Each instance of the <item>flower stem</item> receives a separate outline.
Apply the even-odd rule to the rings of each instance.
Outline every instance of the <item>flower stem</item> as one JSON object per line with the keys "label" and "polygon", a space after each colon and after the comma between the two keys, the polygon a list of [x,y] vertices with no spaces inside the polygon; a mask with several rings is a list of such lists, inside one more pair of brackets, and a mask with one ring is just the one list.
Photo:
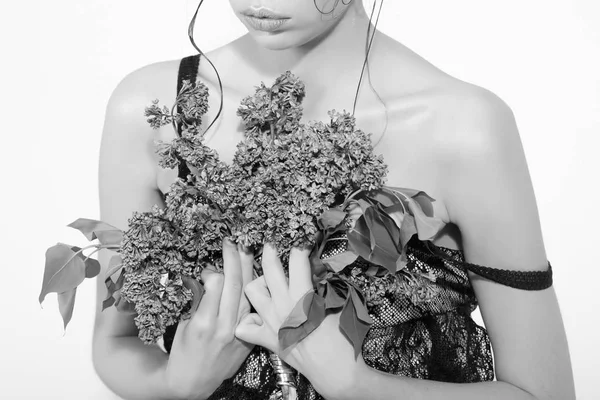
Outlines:
{"label": "flower stem", "polygon": [[120,248],[113,245],[92,244],[82,248],[74,253],[72,257],[66,262],[68,263],[73,259],[79,254],[84,252],[82,251],[90,248],[95,247],[97,248],[85,258],[84,262],[93,254],[101,249],[103,249]]}
{"label": "flower stem", "polygon": [[[88,254],[84,260],[85,263],[93,254],[94,254],[103,248],[104,247],[99,246],[98,247],[89,254]],[[105,246],[104,248],[106,248]]]}
{"label": "flower stem", "polygon": [[349,200],[353,198],[357,195],[363,191],[363,189],[359,189],[348,195],[344,202],[344,205]]}
{"label": "flower stem", "polygon": [[402,195],[407,201],[411,199],[406,195],[403,193],[387,187],[382,187],[386,190],[392,194],[400,203],[403,209],[403,211],[406,215],[407,211],[407,210],[402,201],[398,196],[398,194]]}

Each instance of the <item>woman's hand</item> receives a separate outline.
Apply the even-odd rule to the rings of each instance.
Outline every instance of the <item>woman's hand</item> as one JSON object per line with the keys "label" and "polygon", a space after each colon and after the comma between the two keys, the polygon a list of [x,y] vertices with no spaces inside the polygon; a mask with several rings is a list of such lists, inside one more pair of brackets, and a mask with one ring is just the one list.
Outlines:
{"label": "woman's hand", "polygon": [[235,333],[241,340],[265,347],[277,354],[291,366],[307,377],[318,392],[327,398],[339,398],[350,389],[359,370],[364,364],[362,357],[354,358],[354,348],[339,328],[339,313],[328,315],[319,327],[296,345],[281,353],[278,341],[278,331],[298,301],[309,291],[313,291],[312,276],[308,250],[293,248],[289,258],[289,285],[275,248],[265,244],[262,257],[262,267],[265,275],[247,284],[245,292],[258,314],[248,314],[239,324]]}
{"label": "woman's hand", "polygon": [[193,317],[179,323],[174,339],[166,370],[166,383],[176,397],[183,399],[205,399],[216,390],[224,380],[233,376],[247,357],[254,346],[235,337],[234,332],[240,320],[250,312],[250,306],[243,292],[243,288],[253,278],[253,254],[238,250],[235,244],[224,241],[223,249],[224,275],[205,269],[202,273],[205,292]]}

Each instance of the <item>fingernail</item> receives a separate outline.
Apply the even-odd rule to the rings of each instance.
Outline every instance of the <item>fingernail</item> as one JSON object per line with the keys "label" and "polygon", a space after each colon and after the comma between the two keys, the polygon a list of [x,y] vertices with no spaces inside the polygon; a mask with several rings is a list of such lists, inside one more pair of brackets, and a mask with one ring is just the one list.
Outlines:
{"label": "fingernail", "polygon": [[267,249],[271,251],[276,251],[276,247],[274,243],[270,242],[266,242],[268,243],[264,243],[264,249]]}
{"label": "fingernail", "polygon": [[303,246],[296,247],[297,250],[307,252],[311,252],[314,247],[314,245],[310,244],[306,243],[308,244],[301,245]]}
{"label": "fingernail", "polygon": [[212,272],[218,273],[219,272],[217,268],[214,265],[210,264],[206,264],[205,268],[204,269],[209,271]]}
{"label": "fingernail", "polygon": [[238,247],[236,243],[228,238],[225,238],[223,241],[223,245],[231,248],[235,248],[237,250]]}
{"label": "fingernail", "polygon": [[244,246],[240,243],[238,243],[237,246],[238,251],[243,253],[247,255],[254,253],[248,247]]}

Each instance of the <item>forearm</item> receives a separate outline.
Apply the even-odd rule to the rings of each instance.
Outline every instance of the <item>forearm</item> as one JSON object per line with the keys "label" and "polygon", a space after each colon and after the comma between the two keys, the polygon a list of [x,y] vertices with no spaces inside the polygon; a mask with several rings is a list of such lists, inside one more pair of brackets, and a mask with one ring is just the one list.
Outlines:
{"label": "forearm", "polygon": [[165,379],[165,373],[168,356],[156,346],[145,345],[138,337],[132,336],[94,339],[93,352],[93,361],[96,372],[109,389],[124,399],[129,400],[176,400],[175,396],[169,392]]}
{"label": "forearm", "polygon": [[355,386],[340,397],[340,400],[363,400],[367,398],[371,400],[389,400],[393,399],[410,400],[479,400],[483,399],[490,400],[537,400],[533,395],[509,383],[498,381],[471,383],[452,383],[412,378],[383,373],[365,366],[360,371],[360,378],[355,379]]}

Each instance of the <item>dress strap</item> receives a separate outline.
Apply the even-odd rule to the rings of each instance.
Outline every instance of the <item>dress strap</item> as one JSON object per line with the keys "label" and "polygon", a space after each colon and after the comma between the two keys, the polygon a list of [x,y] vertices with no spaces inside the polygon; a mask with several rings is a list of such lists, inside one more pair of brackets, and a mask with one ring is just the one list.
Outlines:
{"label": "dress strap", "polygon": [[430,241],[420,241],[415,236],[409,243],[420,249],[428,250],[432,256],[436,256],[453,264],[464,270],[468,270],[490,280],[503,285],[524,290],[543,290],[553,285],[553,274],[550,262],[548,260],[548,268],[544,271],[527,271],[499,269],[471,263],[465,261],[463,251],[437,246]]}
{"label": "dress strap", "polygon": [[462,263],[467,269],[483,277],[504,285],[515,288],[525,290],[542,290],[552,286],[553,282],[552,275],[552,267],[548,260],[548,269],[545,271],[521,271],[492,268],[470,263]]}
{"label": "dress strap", "polygon": [[[192,85],[196,82],[196,80],[200,58],[200,53],[182,58],[180,62],[178,73],[177,91],[176,94],[179,94],[183,86],[183,81],[188,79]],[[184,180],[186,180],[190,170],[185,162],[180,162],[178,165],[178,177]],[[178,134],[181,138],[182,130],[181,124],[178,127]],[[177,105],[177,112],[180,113],[182,112],[180,105]]]}

